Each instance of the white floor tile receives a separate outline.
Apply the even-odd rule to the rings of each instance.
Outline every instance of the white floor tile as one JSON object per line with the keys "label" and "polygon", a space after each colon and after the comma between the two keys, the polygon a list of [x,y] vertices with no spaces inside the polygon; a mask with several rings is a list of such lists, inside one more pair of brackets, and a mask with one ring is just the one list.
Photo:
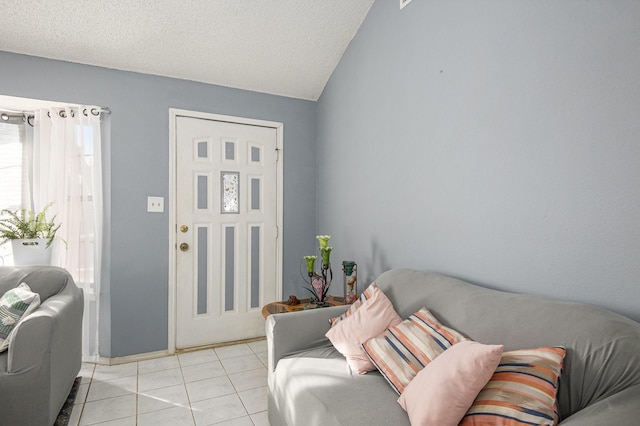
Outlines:
{"label": "white floor tile", "polygon": [[216,425],[214,426],[254,426],[253,422],[249,416],[244,416],[246,417],[242,417],[214,424]]}
{"label": "white floor tile", "polygon": [[131,417],[122,418],[105,422],[102,422],[95,425],[96,426],[136,426],[137,418],[136,416],[129,416]]}
{"label": "white floor tile", "polygon": [[180,367],[177,356],[169,356],[166,357],[148,360],[138,362],[139,374],[145,374],[160,371],[174,369]]}
{"label": "white floor tile", "polygon": [[137,389],[137,376],[132,376],[104,381],[93,380],[89,388],[86,398],[86,402],[99,400],[128,394],[129,393],[135,393]]}
{"label": "white floor tile", "polygon": [[182,372],[185,382],[190,382],[212,378],[223,376],[227,374],[220,361],[215,361],[184,367],[182,367]]}
{"label": "white floor tile", "polygon": [[265,367],[260,369],[252,370],[234,374],[230,374],[229,378],[231,381],[237,392],[262,387],[267,385],[267,371]]}
{"label": "white floor tile", "polygon": [[82,379],[81,380],[81,384],[89,383],[91,381],[95,367],[97,365],[90,363],[82,363],[81,368],[78,374]]}
{"label": "white floor tile", "polygon": [[266,352],[260,352],[262,353],[257,353],[256,355],[260,360],[265,367],[268,367],[268,353]]}
{"label": "white floor tile", "polygon": [[181,365],[183,367],[205,363],[216,361],[219,359],[213,349],[207,349],[203,350],[178,354],[178,358]]}
{"label": "white floor tile", "polygon": [[134,416],[136,415],[136,395],[133,393],[128,395],[96,401],[86,403],[80,419],[80,425],[89,425],[102,422]]}
{"label": "white floor tile", "polygon": [[227,374],[231,374],[265,367],[260,360],[254,353],[250,355],[242,356],[231,358],[222,359],[221,362],[223,367]]}
{"label": "white floor tile", "polygon": [[80,375],[82,379],[70,418],[69,426],[95,425],[100,426],[183,426],[205,425],[230,426],[268,426],[267,405],[267,352],[266,340],[186,353],[167,357],[112,366],[83,363]]}
{"label": "white floor tile", "polygon": [[138,395],[138,414],[145,413],[177,407],[189,408],[189,400],[184,384],[157,389],[141,392]]}
{"label": "white floor tile", "polygon": [[104,381],[119,378],[131,376],[136,376],[138,373],[137,367],[137,363],[132,363],[112,366],[102,365],[96,365],[93,375],[93,380],[99,380]]}
{"label": "white floor tile", "polygon": [[235,390],[231,382],[227,376],[209,379],[188,383],[186,385],[188,395],[191,402],[204,400],[235,393]]}
{"label": "white floor tile", "polygon": [[74,405],[71,414],[69,418],[68,426],[78,426],[83,407],[82,405]]}
{"label": "white floor tile", "polygon": [[267,386],[258,388],[251,389],[244,391],[238,392],[238,396],[239,396],[245,408],[249,414],[255,414],[267,410]]}
{"label": "white floor tile", "polygon": [[267,351],[267,344],[266,340],[262,340],[254,342],[248,343],[248,345],[254,353],[268,352]]}
{"label": "white floor tile", "polygon": [[149,413],[139,414],[137,425],[140,426],[194,426],[194,419],[190,408],[186,407],[174,407],[171,408],[155,411]]}
{"label": "white floor tile", "polygon": [[74,403],[75,405],[79,404],[83,404],[86,400],[87,395],[89,387],[89,382],[82,384],[82,381],[81,383],[78,387],[78,389]]}
{"label": "white floor tile", "polygon": [[183,380],[182,373],[180,368],[175,368],[170,370],[158,371],[146,374],[140,374],[138,377],[138,390],[139,392],[182,384]]}
{"label": "white floor tile", "polygon": [[255,414],[253,414],[250,416],[255,426],[270,426],[270,424],[268,418],[268,413],[267,411],[263,411],[263,412]]}
{"label": "white floor tile", "polygon": [[253,354],[253,352],[247,344],[239,344],[235,345],[227,346],[224,347],[216,348],[215,351],[219,359],[233,358],[234,357],[249,355]]}
{"label": "white floor tile", "polygon": [[204,426],[248,416],[237,394],[232,394],[193,403],[192,407],[195,420],[197,426]]}

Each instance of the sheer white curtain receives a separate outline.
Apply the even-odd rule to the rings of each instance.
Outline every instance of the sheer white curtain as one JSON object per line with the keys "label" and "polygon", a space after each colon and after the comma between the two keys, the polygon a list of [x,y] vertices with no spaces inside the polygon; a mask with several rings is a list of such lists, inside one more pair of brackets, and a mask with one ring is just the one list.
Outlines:
{"label": "sheer white curtain", "polygon": [[77,108],[54,108],[35,111],[33,138],[30,144],[31,169],[29,176],[33,211],[38,211],[53,202],[48,212],[51,218],[54,214],[61,225],[58,235],[64,242],[58,241],[53,253],[53,263],[66,269],[72,274],[78,286],[84,289],[85,305],[83,323],[83,360],[96,362],[98,355],[98,296],[100,292],[103,228],[102,157],[100,126],[100,107],[84,106]]}

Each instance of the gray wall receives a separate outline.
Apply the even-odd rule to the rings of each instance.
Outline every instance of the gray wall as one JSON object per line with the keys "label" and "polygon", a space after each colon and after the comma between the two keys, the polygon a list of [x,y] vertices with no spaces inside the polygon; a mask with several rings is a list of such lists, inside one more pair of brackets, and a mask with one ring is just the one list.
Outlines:
{"label": "gray wall", "polygon": [[640,137],[640,3],[636,0],[594,1],[558,0],[415,0],[400,11],[396,0],[377,0],[347,51],[318,102],[318,232],[333,234],[334,260],[351,258],[359,262],[361,281],[368,281],[389,267],[410,267],[440,271],[491,287],[592,303],[640,319]]}
{"label": "gray wall", "polygon": [[110,176],[107,218],[110,228],[106,258],[108,263],[101,295],[101,355],[110,358],[167,349],[168,247],[168,214],[150,214],[146,212],[146,197],[150,195],[168,197],[169,107],[284,122],[284,294],[297,293],[299,284],[299,255],[314,248],[315,200],[315,139],[316,103],[192,82],[113,70],[0,52],[0,94],[65,102],[93,104],[110,107],[110,144],[107,148]]}

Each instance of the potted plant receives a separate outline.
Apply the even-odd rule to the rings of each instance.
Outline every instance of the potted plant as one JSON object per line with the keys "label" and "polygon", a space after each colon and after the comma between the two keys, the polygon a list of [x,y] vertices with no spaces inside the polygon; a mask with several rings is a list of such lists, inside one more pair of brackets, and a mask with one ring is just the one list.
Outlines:
{"label": "potted plant", "polygon": [[0,217],[0,245],[10,240],[12,244],[14,263],[17,265],[28,265],[51,264],[51,246],[53,242],[60,225],[55,223],[55,216],[49,220],[46,217],[46,211],[53,203],[49,203],[42,211],[36,213],[27,209],[15,210],[2,210]]}

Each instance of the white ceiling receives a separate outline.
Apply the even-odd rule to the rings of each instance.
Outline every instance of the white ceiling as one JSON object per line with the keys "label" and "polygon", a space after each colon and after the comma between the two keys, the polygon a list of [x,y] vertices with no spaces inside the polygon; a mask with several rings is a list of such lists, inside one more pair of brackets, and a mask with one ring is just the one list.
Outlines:
{"label": "white ceiling", "polygon": [[39,0],[0,0],[0,50],[105,67],[203,82],[302,99],[317,100],[341,57],[363,21],[374,0],[70,0],[45,1]]}
{"label": "white ceiling", "polygon": [[69,102],[55,102],[43,100],[26,98],[8,96],[0,95],[0,111],[4,112],[21,114],[25,112],[32,112],[37,109],[46,108],[73,107],[79,107],[80,105],[68,103]]}

